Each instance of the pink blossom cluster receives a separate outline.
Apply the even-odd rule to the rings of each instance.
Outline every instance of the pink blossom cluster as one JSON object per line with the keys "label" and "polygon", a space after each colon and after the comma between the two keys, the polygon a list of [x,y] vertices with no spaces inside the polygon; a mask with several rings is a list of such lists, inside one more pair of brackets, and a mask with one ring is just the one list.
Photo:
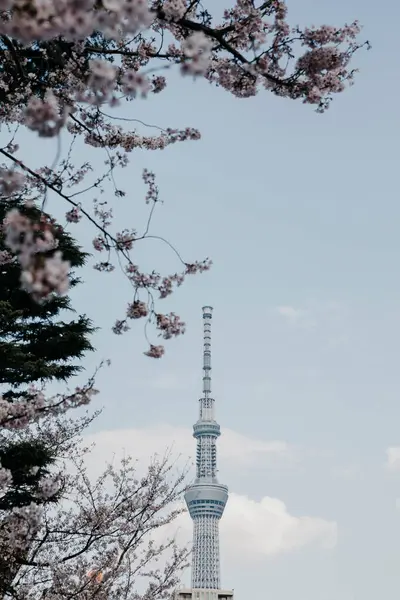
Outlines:
{"label": "pink blossom cluster", "polygon": [[3,519],[0,537],[0,555],[3,561],[8,558],[11,563],[13,555],[24,552],[32,540],[39,530],[41,525],[42,512],[42,508],[33,502],[29,505],[24,507],[14,507],[7,516]]}
{"label": "pink blossom cluster", "polygon": [[151,82],[152,87],[152,91],[155,95],[161,92],[166,88],[167,82],[165,77],[159,75],[157,76],[153,76]]}
{"label": "pink blossom cluster", "polygon": [[0,397],[0,427],[8,429],[22,429],[27,427],[29,423],[33,421],[44,411],[45,403],[45,399],[42,393],[38,392],[31,400],[11,403]]}
{"label": "pink blossom cluster", "polygon": [[119,250],[131,250],[133,246],[134,242],[136,238],[136,231],[124,229],[116,234],[116,248]]}
{"label": "pink blossom cluster", "polygon": [[118,68],[113,64],[105,60],[95,59],[89,61],[89,75],[87,81],[87,87],[83,93],[78,93],[77,98],[78,101],[87,102],[99,106],[106,102],[113,104],[116,102],[116,97],[114,93],[115,83],[118,72]]}
{"label": "pink blossom cluster", "polygon": [[57,135],[65,125],[71,110],[69,106],[60,107],[59,101],[50,89],[46,94],[43,100],[36,97],[31,97],[25,112],[24,124],[30,129],[37,132],[40,137],[53,137]]}
{"label": "pink blossom cluster", "polygon": [[180,19],[184,16],[188,9],[188,3],[184,0],[165,0],[163,4],[163,10],[166,19],[173,22]]}
{"label": "pink blossom cluster", "polygon": [[212,264],[212,261],[208,259],[203,260],[205,261],[197,261],[193,263],[185,263],[186,271],[185,269],[185,274],[190,274],[203,273],[207,271],[211,268]]}
{"label": "pink blossom cluster", "polygon": [[305,28],[302,37],[302,41],[303,45],[306,45],[311,48],[319,47],[328,44],[340,44],[345,42],[348,40],[355,40],[360,32],[360,24],[356,21],[350,25],[345,25],[341,28],[326,25],[316,28]]}
{"label": "pink blossom cluster", "polygon": [[322,111],[326,104],[325,100],[330,94],[343,91],[345,88],[345,81],[349,82],[352,78],[352,74],[348,73],[347,68],[350,57],[342,52],[335,46],[323,46],[314,42],[311,47],[297,62],[297,67],[304,75],[307,79],[307,94],[304,101],[314,104],[318,103]]}
{"label": "pink blossom cluster", "polygon": [[164,277],[160,274],[154,271],[151,273],[144,273],[140,271],[138,266],[132,263],[131,263],[126,267],[126,271],[128,278],[134,286],[135,290],[144,289],[157,291],[161,299],[165,298],[173,292],[173,286],[174,284],[179,287],[184,281],[184,274],[180,274],[176,273],[172,275]]}
{"label": "pink blossom cluster", "polygon": [[151,358],[160,358],[164,355],[165,351],[164,346],[160,345],[155,345],[151,344],[149,349],[145,352],[143,353],[147,356]]}
{"label": "pink blossom cluster", "polygon": [[102,8],[96,9],[96,0],[56,0],[35,0],[27,2],[19,0],[3,0],[3,10],[9,11],[9,18],[2,21],[0,25],[0,32],[17,39],[27,44],[38,39],[47,40],[60,36],[70,41],[80,40],[92,34],[95,30],[100,31],[109,38],[117,37],[121,34],[119,28],[123,28],[124,33],[135,34],[139,29],[151,25],[152,17],[146,1],[142,0],[102,0]]}
{"label": "pink blossom cluster", "polygon": [[30,395],[28,400],[21,399],[11,403],[0,396],[0,428],[11,429],[24,429],[31,423],[39,420],[45,415],[49,414],[54,416],[63,414],[68,410],[89,404],[92,398],[98,392],[91,384],[83,388],[77,387],[74,393],[68,396],[57,396],[47,400],[42,392],[32,388],[30,391]]}
{"label": "pink blossom cluster", "polygon": [[12,482],[12,475],[10,470],[2,467],[0,462],[0,494],[3,494],[8,487]]}
{"label": "pink blossom cluster", "polygon": [[86,89],[79,91],[76,97],[76,100],[98,106],[108,103],[112,106],[119,105],[119,99],[116,93],[119,89],[127,98],[136,98],[139,94],[142,98],[146,98],[151,89],[159,91],[164,87],[162,80],[155,80],[153,86],[151,80],[146,76],[133,69],[126,69],[121,76],[121,71],[118,67],[106,60],[93,59],[89,63],[89,74],[86,85]]}
{"label": "pink blossom cluster", "polygon": [[82,216],[82,215],[78,207],[74,207],[69,211],[67,211],[66,216],[65,214],[67,222],[72,223],[77,223],[81,220]]}
{"label": "pink blossom cluster", "polygon": [[194,76],[205,75],[207,72],[211,61],[212,41],[201,31],[199,31],[194,33],[182,42],[182,51],[184,56],[187,60],[182,64],[181,70],[183,74],[189,74]]}
{"label": "pink blossom cluster", "polygon": [[[238,42],[238,48],[245,50],[252,48],[257,51],[266,41],[267,35],[273,33],[274,29],[273,25],[263,21],[263,16],[261,11],[255,7],[255,3],[248,0],[238,0],[233,8],[224,10],[224,19],[225,23],[230,23],[234,31],[238,33],[239,37]],[[279,22],[283,24],[286,14],[286,10],[282,15],[282,9],[285,9],[284,5],[278,7],[275,3],[275,10],[279,10],[280,14]]]}
{"label": "pink blossom cluster", "polygon": [[34,222],[17,209],[13,209],[7,213],[3,223],[3,229],[5,233],[5,245],[17,256],[21,266],[21,283],[24,289],[30,292],[36,300],[41,301],[45,299],[54,292],[61,294],[68,292],[69,280],[70,263],[62,259],[61,251],[56,251],[49,256],[48,253],[58,247],[52,231],[51,223],[43,217],[39,223]]}
{"label": "pink blossom cluster", "polygon": [[127,317],[132,319],[136,319],[140,318],[145,317],[147,316],[149,312],[148,307],[146,303],[138,300],[135,300],[133,303],[128,305],[127,312]]}
{"label": "pink blossom cluster", "polygon": [[14,194],[22,189],[25,181],[25,177],[19,172],[14,169],[8,169],[0,167],[0,194],[5,197]]}
{"label": "pink blossom cluster", "polygon": [[107,208],[107,201],[99,202],[96,199],[94,202],[94,216],[99,220],[100,224],[103,229],[107,229],[111,225],[113,216],[113,212],[112,208]]}
{"label": "pink blossom cluster", "polygon": [[14,262],[15,257],[9,252],[7,251],[0,251],[0,266],[3,265],[9,264],[13,262]]}
{"label": "pink blossom cluster", "polygon": [[172,313],[167,315],[161,314],[157,314],[156,319],[157,327],[161,332],[162,337],[167,340],[175,336],[182,335],[185,331],[186,326],[184,322],[182,322],[176,314]]}
{"label": "pink blossom cluster", "polygon": [[117,335],[121,335],[123,333],[128,332],[130,328],[126,320],[116,320],[112,328],[113,333]]}
{"label": "pink blossom cluster", "polygon": [[93,268],[99,272],[104,272],[109,273],[115,270],[115,268],[113,264],[108,261],[101,261],[95,264],[94,263]]}
{"label": "pink blossom cluster", "polygon": [[[193,128],[186,128],[182,130],[168,128],[157,136],[144,136],[134,132],[124,132],[119,126],[114,125],[107,127],[101,138],[96,131],[90,131],[85,136],[85,143],[94,147],[106,147],[112,149],[122,148],[127,154],[135,149],[140,148],[148,150],[163,150],[173,143],[200,139],[201,136],[199,131]],[[80,128],[76,126],[69,126],[68,129],[70,133],[76,134],[80,132]]]}
{"label": "pink blossom cluster", "polygon": [[93,248],[99,252],[103,251],[107,246],[107,242],[106,241],[102,235],[98,235],[92,240]]}
{"label": "pink blossom cluster", "polygon": [[155,183],[155,173],[151,172],[146,169],[144,169],[142,176],[144,182],[148,187],[148,191],[145,198],[146,204],[148,204],[151,202],[155,203],[158,202],[159,195],[159,191],[157,186]]}
{"label": "pink blossom cluster", "polygon": [[48,477],[41,479],[39,486],[39,495],[41,499],[47,500],[55,496],[59,492],[61,484],[60,478],[57,476],[48,476]]}
{"label": "pink blossom cluster", "polygon": [[122,89],[124,94],[128,97],[136,98],[139,94],[142,98],[146,98],[149,92],[152,88],[151,82],[148,77],[138,72],[133,69],[130,69],[125,71],[122,78]]}

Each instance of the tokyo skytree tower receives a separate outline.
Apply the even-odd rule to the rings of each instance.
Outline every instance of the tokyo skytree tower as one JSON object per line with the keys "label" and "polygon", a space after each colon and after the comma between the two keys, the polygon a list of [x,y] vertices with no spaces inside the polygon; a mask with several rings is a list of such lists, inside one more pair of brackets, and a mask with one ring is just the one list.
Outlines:
{"label": "tokyo skytree tower", "polygon": [[233,593],[220,591],[219,521],[223,514],[228,498],[228,488],[217,481],[217,455],[216,442],[220,434],[220,427],[215,418],[215,402],[211,395],[211,333],[212,307],[206,306],[203,310],[204,342],[203,359],[203,394],[199,401],[199,417],[193,428],[193,435],[197,442],[196,463],[196,477],[193,484],[188,488],[185,494],[185,499],[193,524],[192,583],[192,598],[208,598],[206,599],[232,598]]}

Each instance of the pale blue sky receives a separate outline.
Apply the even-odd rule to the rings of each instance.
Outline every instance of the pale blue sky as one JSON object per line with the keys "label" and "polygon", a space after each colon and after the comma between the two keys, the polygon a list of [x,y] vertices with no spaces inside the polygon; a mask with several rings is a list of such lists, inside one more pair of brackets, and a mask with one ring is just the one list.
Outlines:
{"label": "pale blue sky", "polygon": [[[214,389],[221,426],[258,440],[282,440],[294,447],[299,462],[289,468],[262,465],[219,474],[234,492],[260,500],[264,495],[281,499],[293,516],[309,515],[338,523],[338,541],[334,550],[310,545],[263,560],[252,568],[234,569],[225,559],[223,585],[236,588],[238,600],[253,597],[280,600],[396,600],[400,593],[400,515],[396,508],[396,496],[400,494],[400,476],[385,472],[385,448],[400,443],[399,371],[400,325],[398,162],[399,118],[398,114],[399,64],[397,43],[400,8],[396,2],[304,0],[289,3],[290,24],[342,24],[358,17],[373,48],[356,56],[354,65],[361,67],[354,87],[335,99],[327,114],[317,115],[311,107],[262,93],[255,99],[239,100],[218,89],[172,75],[170,88],[158,97],[124,107],[124,114],[166,127],[198,126],[203,136],[201,141],[176,145],[162,152],[132,154],[132,165],[120,175],[119,182],[130,194],[115,201],[117,223],[140,228],[147,215],[140,175],[143,166],[155,171],[164,202],[153,220],[153,232],[168,237],[189,260],[209,256],[215,261],[211,273],[189,279],[164,305],[165,311],[174,310],[188,323],[187,335],[168,344],[166,357],[157,362],[142,356],[145,344],[140,326],[119,338],[109,331],[112,322],[123,314],[130,288],[120,275],[85,274],[86,284],[74,293],[76,308],[87,312],[102,329],[96,337],[97,353],[85,362],[90,370],[103,357],[112,359],[112,366],[98,376],[102,394],[97,402],[106,406],[94,429],[146,428],[154,422],[187,427],[195,420],[200,387],[201,333],[201,305],[212,304],[215,308],[213,344]],[[148,266],[174,271],[179,266],[157,241],[144,241],[138,254]],[[37,154],[37,138],[28,136],[26,152]],[[87,227],[84,238],[94,237]]]}

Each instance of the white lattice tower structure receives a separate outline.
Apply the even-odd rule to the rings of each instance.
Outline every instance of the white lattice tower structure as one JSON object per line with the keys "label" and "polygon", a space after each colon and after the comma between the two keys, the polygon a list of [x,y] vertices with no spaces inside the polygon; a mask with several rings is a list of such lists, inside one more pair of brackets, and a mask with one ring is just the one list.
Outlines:
{"label": "white lattice tower structure", "polygon": [[[220,590],[219,524],[228,498],[228,487],[218,483],[217,475],[217,460],[216,441],[220,434],[220,427],[215,418],[214,408],[215,402],[211,395],[211,332],[212,308],[206,305],[203,309],[204,337],[203,364],[203,394],[199,401],[199,418],[193,428],[193,435],[197,442],[196,465],[196,477],[193,485],[188,488],[185,494],[185,500],[194,525],[192,564],[192,591],[199,590]],[[212,597],[219,597],[218,591]]]}

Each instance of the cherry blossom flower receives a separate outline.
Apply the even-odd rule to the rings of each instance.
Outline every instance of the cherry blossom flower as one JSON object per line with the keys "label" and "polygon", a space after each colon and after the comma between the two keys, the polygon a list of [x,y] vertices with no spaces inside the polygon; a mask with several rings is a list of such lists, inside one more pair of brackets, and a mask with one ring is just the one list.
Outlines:
{"label": "cherry blossom flower", "polygon": [[173,313],[168,315],[158,314],[156,316],[157,323],[157,327],[161,332],[163,339],[170,339],[171,337],[180,335],[184,333],[185,329],[185,324],[180,320],[178,316]]}
{"label": "cherry blossom flower", "polygon": [[7,469],[1,467],[1,462],[0,464],[0,493],[4,493],[4,491],[12,482],[12,476],[11,472]]}
{"label": "cherry blossom flower", "polygon": [[61,484],[60,480],[57,476],[51,477],[50,476],[45,478],[41,479],[39,486],[39,495],[41,499],[45,499],[47,500],[51,498],[57,494],[60,489]]}
{"label": "cherry blossom flower", "polygon": [[[66,294],[69,288],[69,282],[70,262],[62,260],[62,254],[58,251],[51,257],[32,261],[27,268],[22,271],[21,282],[24,289],[32,294],[33,297],[39,301],[47,298],[50,294],[54,292],[60,295]],[[35,259],[39,258],[36,254]]]}
{"label": "cherry blossom flower", "polygon": [[161,345],[152,345],[151,343],[149,350],[144,353],[147,356],[153,358],[160,358],[164,355],[165,351],[164,347]]}
{"label": "cherry blossom flower", "polygon": [[132,304],[128,305],[127,312],[127,317],[129,318],[136,319],[140,318],[145,317],[147,316],[149,312],[147,304],[141,301],[135,300]]}
{"label": "cherry blossom flower", "polygon": [[0,168],[0,193],[5,196],[8,196],[22,189],[23,185],[25,181],[25,177],[20,173],[16,170]]}
{"label": "cherry blossom flower", "polygon": [[40,223],[34,223],[17,209],[13,209],[8,212],[3,224],[5,235],[5,243],[10,250],[15,253],[22,267],[21,276],[21,285],[27,291],[38,301],[46,299],[51,293],[64,294],[69,290],[69,279],[70,263],[63,260],[61,252],[57,250],[52,256],[47,256],[47,252],[56,249],[57,243],[51,229],[51,224],[43,218]]}
{"label": "cherry blossom flower", "polygon": [[178,20],[183,17],[188,9],[187,3],[183,0],[165,0],[163,4],[163,9],[166,19],[173,21]]}
{"label": "cherry blossom flower", "polygon": [[117,320],[114,324],[112,330],[115,334],[119,335],[129,330],[129,327],[125,320]]}
{"label": "cherry blossom flower", "polygon": [[82,216],[80,212],[78,207],[74,207],[74,208],[67,212],[65,216],[66,216],[67,222],[73,223],[77,223],[81,220]]}
{"label": "cherry blossom flower", "polygon": [[211,57],[212,43],[210,39],[206,37],[203,32],[199,31],[194,33],[182,43],[182,50],[185,57],[190,59],[182,64],[181,70],[183,74],[190,74],[195,76],[204,75],[207,71],[210,64]]}
{"label": "cherry blossom flower", "polygon": [[142,98],[146,97],[151,88],[150,80],[144,76],[131,69],[125,72],[122,79],[122,88],[125,95],[135,98],[139,94]]}
{"label": "cherry blossom flower", "polygon": [[24,122],[27,127],[33,131],[37,131],[40,137],[53,137],[58,134],[65,124],[71,109],[67,107],[60,109],[58,102],[52,91],[48,91],[45,96],[44,100],[34,97],[31,98],[25,111],[25,118]]}

